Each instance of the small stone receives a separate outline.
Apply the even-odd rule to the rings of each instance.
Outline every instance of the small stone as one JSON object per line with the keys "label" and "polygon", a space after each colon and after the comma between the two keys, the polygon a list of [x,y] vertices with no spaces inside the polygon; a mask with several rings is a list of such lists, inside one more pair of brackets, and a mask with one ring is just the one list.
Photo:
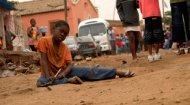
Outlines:
{"label": "small stone", "polygon": [[10,62],[6,64],[9,66],[12,66],[13,64],[14,63]]}
{"label": "small stone", "polygon": [[122,59],[122,64],[127,64],[127,61],[123,60]]}
{"label": "small stone", "polygon": [[24,73],[30,68],[20,66],[16,68],[15,71],[20,73]]}
{"label": "small stone", "polygon": [[12,70],[14,70],[18,67],[16,65],[12,65],[7,67],[9,68],[7,69]]}
{"label": "small stone", "polygon": [[137,97],[133,99],[133,102],[135,102],[139,101],[138,97]]}
{"label": "small stone", "polygon": [[124,103],[120,103],[120,105],[124,105]]}
{"label": "small stone", "polygon": [[91,86],[87,88],[89,88],[90,89],[94,87]]}
{"label": "small stone", "polygon": [[174,103],[181,103],[179,100]]}
{"label": "small stone", "polygon": [[83,59],[82,56],[78,55],[77,54],[74,58],[74,60],[78,61]]}
{"label": "small stone", "polygon": [[87,56],[86,61],[91,61],[92,59],[92,57],[88,57]]}
{"label": "small stone", "polygon": [[81,100],[80,103],[85,103],[85,101]]}
{"label": "small stone", "polygon": [[169,79],[171,77],[167,77],[164,79]]}
{"label": "small stone", "polygon": [[160,91],[160,93],[163,93],[163,91]]}
{"label": "small stone", "polygon": [[149,99],[147,100],[155,100],[157,98],[153,97]]}
{"label": "small stone", "polygon": [[100,67],[100,65],[98,64],[96,64],[95,67]]}

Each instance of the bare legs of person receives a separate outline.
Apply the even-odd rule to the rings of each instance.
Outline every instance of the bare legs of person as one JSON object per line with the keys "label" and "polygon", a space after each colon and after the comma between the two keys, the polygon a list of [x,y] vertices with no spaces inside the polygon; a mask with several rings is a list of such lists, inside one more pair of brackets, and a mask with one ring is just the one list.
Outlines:
{"label": "bare legs of person", "polygon": [[138,39],[139,35],[139,32],[137,31],[128,31],[127,33],[130,43],[130,50],[132,54],[132,58],[133,60],[137,60],[137,53],[136,55],[137,51],[139,42],[139,37]]}

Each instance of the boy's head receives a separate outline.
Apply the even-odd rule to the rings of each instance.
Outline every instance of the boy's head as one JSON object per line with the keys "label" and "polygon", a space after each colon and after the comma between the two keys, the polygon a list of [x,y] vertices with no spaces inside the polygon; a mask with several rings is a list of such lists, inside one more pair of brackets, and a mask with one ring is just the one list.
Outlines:
{"label": "boy's head", "polygon": [[30,23],[32,27],[35,27],[36,23],[36,21],[33,17],[31,20],[30,18]]}
{"label": "boy's head", "polygon": [[58,20],[60,21],[56,21],[53,29],[53,36],[56,42],[60,42],[59,43],[63,41],[63,39],[64,41],[67,36],[68,36],[70,29],[69,25],[66,21],[62,20]]}

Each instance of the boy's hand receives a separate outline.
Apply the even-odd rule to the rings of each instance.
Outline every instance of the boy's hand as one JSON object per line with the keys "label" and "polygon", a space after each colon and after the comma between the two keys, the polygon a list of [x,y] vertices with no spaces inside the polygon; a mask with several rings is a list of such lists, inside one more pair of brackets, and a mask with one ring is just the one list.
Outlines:
{"label": "boy's hand", "polygon": [[53,81],[57,79],[53,76],[49,76],[48,78],[47,76],[48,81]]}
{"label": "boy's hand", "polygon": [[65,77],[65,75],[59,75],[55,78],[57,79],[61,79]]}

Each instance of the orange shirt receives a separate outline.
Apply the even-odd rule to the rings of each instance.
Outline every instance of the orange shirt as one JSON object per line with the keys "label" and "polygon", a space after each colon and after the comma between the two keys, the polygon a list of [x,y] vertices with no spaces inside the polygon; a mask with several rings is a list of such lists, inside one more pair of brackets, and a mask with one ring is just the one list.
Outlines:
{"label": "orange shirt", "polygon": [[[39,40],[38,47],[37,47],[39,52],[45,53],[47,56],[47,63],[49,72],[54,73],[52,74],[56,74],[56,73],[61,67],[65,67],[67,61],[72,61],[72,59],[71,54],[69,49],[64,43],[60,43],[59,49],[56,49],[53,45],[52,36],[47,36],[49,37],[43,37]],[[41,71],[41,75],[44,75],[44,71],[42,67],[42,65],[40,69]]]}

